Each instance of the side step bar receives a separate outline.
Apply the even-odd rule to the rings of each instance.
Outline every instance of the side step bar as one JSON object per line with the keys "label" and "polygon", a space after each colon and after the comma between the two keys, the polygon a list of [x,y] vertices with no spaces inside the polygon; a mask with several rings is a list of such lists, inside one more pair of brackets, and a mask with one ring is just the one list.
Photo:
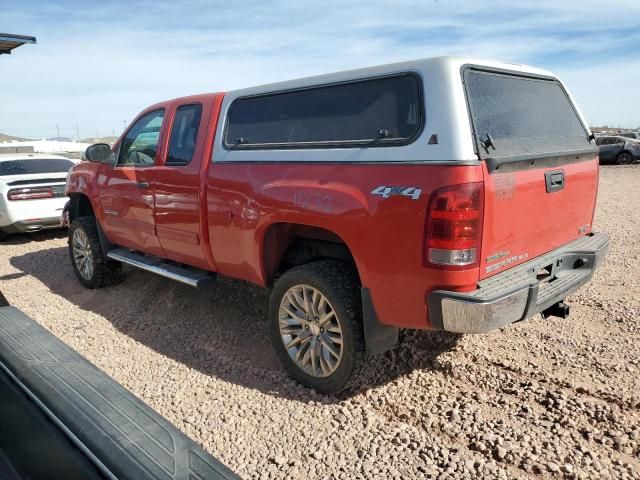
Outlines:
{"label": "side step bar", "polygon": [[107,252],[109,258],[159,275],[194,287],[203,287],[211,285],[216,279],[215,274],[199,270],[193,270],[175,265],[167,262],[157,257],[147,256],[123,249],[114,249]]}

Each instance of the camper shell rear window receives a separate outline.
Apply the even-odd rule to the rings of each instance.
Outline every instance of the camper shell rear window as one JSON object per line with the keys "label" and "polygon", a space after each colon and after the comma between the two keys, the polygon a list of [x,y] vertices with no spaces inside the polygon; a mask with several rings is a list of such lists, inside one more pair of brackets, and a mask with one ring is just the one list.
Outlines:
{"label": "camper shell rear window", "polygon": [[467,67],[463,72],[466,95],[472,121],[477,150],[481,158],[523,156],[529,155],[554,154],[592,149],[587,130],[580,119],[569,97],[559,82],[552,78],[526,76]]}
{"label": "camper shell rear window", "polygon": [[402,145],[412,142],[420,133],[423,122],[421,86],[419,77],[412,72],[396,75],[238,98],[230,105],[224,138],[225,147],[229,149],[245,149],[304,148]]}

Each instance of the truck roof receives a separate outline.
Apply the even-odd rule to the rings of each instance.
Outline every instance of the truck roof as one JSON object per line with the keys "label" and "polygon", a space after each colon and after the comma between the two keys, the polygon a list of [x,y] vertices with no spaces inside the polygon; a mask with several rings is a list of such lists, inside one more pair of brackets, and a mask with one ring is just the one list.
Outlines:
{"label": "truck roof", "polygon": [[[224,95],[220,118],[226,118],[230,107],[237,98],[305,88],[397,74],[414,73],[422,78],[426,116],[427,120],[418,139],[408,145],[385,147],[384,154],[387,161],[410,161],[477,162],[478,158],[471,133],[472,129],[466,103],[466,98],[462,83],[462,70],[466,65],[483,67],[488,69],[513,72],[545,77],[556,78],[551,72],[534,67],[491,60],[446,56],[401,62],[303,78],[230,91]],[[293,161],[298,154],[293,150],[264,149],[256,150],[227,150],[223,144],[225,122],[218,123],[213,156],[219,161]],[[360,148],[349,161],[373,161],[381,154],[366,148]],[[305,152],[305,161],[327,161],[327,151],[310,149]],[[425,149],[423,139],[431,138],[434,134],[439,141]]]}
{"label": "truck roof", "polygon": [[[421,142],[413,142],[407,146],[386,147],[385,153],[389,159],[402,159],[406,161],[439,161],[443,162],[460,161],[474,162],[478,160],[473,140],[470,134],[472,130],[466,104],[466,99],[462,84],[461,70],[466,66],[484,67],[489,69],[520,73],[556,79],[552,72],[527,65],[467,57],[441,56],[344,71],[290,80],[229,91],[225,93],[211,93],[173,99],[147,107],[140,115],[155,109],[165,107],[173,102],[204,101],[223,95],[220,118],[226,118],[231,105],[237,98],[358,80],[368,78],[413,72],[422,78],[428,120],[419,136],[428,138],[436,134],[438,142],[425,151]],[[218,125],[214,143],[213,155],[220,161],[275,161],[276,157],[284,161],[296,151],[274,153],[275,150],[247,151],[229,151],[224,148],[222,139],[226,123],[222,120]],[[311,149],[304,154],[308,161],[319,161],[326,158],[324,152],[315,152]],[[360,149],[359,161],[367,161],[366,149]],[[575,107],[585,127],[588,125],[579,109]]]}
{"label": "truck roof", "polygon": [[245,96],[324,84],[395,73],[411,71],[427,73],[439,71],[452,71],[459,72],[464,65],[473,65],[532,74],[550,77],[556,77],[552,72],[531,66],[494,60],[452,56],[442,56],[387,64],[341,71],[331,73],[305,77],[238,89],[226,92],[206,93],[168,99],[154,104],[144,109],[147,111],[164,106],[175,101],[185,102],[191,100],[195,102],[204,100],[219,95],[231,96],[235,98]]}
{"label": "truck roof", "polygon": [[530,66],[493,60],[451,56],[442,56],[394,63],[370,67],[354,69],[284,81],[229,91],[226,95],[237,97],[297,88],[303,88],[309,86],[334,83],[356,79],[410,71],[419,72],[429,76],[438,72],[455,72],[459,74],[461,68],[466,65],[477,65],[497,69],[513,71],[551,77],[556,77],[553,73],[546,70]]}

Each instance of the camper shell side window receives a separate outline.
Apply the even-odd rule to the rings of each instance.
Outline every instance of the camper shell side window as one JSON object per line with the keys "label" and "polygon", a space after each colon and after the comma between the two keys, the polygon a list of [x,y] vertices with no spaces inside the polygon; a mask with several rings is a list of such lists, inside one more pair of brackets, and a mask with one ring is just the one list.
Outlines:
{"label": "camper shell side window", "polygon": [[370,146],[405,145],[415,140],[420,134],[424,120],[422,104],[422,87],[419,77],[413,72],[388,76],[265,94],[238,98],[231,105],[228,112],[224,136],[225,149],[323,148]]}

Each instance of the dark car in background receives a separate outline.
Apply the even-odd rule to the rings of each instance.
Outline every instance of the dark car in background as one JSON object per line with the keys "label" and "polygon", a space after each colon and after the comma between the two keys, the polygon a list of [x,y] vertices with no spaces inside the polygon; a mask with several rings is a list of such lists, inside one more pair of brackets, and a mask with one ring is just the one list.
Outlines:
{"label": "dark car in background", "polygon": [[634,163],[640,160],[640,142],[632,139],[621,136],[601,136],[596,138],[596,143],[599,149],[599,153],[600,163],[613,163],[621,165]]}

